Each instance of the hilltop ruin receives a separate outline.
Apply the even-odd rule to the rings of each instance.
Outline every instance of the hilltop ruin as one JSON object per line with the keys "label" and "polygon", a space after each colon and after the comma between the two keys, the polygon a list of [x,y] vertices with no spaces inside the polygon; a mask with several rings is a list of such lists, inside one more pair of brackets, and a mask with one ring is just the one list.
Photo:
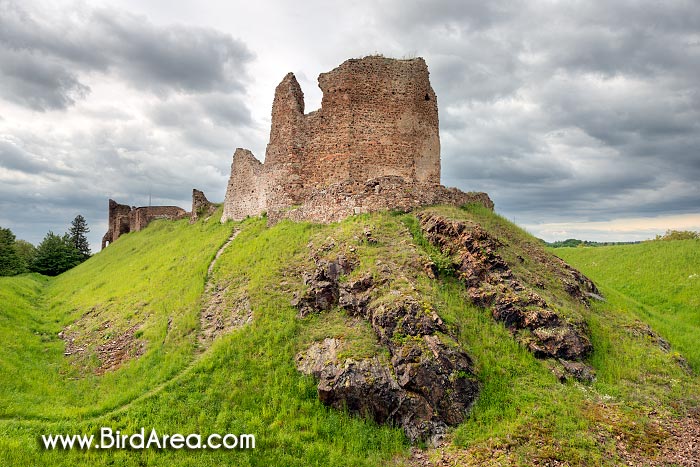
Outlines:
{"label": "hilltop ruin", "polygon": [[182,208],[175,206],[159,206],[137,207],[120,204],[113,200],[109,199],[108,220],[108,232],[103,236],[101,249],[103,249],[109,244],[117,240],[122,234],[139,231],[146,227],[152,221],[158,219],[166,219],[175,220],[190,217],[190,223],[194,223],[201,217],[209,217],[216,211],[217,205],[210,202],[202,191],[193,188],[192,193],[192,209],[188,213]]}
{"label": "hilltop ruin", "polygon": [[[239,148],[234,152],[221,221],[238,220],[267,213],[269,222],[273,224],[283,218],[325,223],[338,221],[350,215],[389,209],[407,212],[419,206],[439,204],[462,205],[477,202],[492,210],[494,205],[486,193],[465,192],[440,185],[440,146],[437,98],[430,84],[427,65],[422,58],[399,60],[374,55],[360,59],[349,59],[332,71],[319,75],[318,82],[323,94],[321,109],[305,114],[304,93],[294,75],[289,72],[275,90],[269,143],[263,164],[247,149]],[[102,238],[102,249],[125,233],[141,230],[154,219],[178,219],[190,216],[192,223],[200,216],[210,216],[216,208],[201,191],[193,190],[193,205],[190,213],[176,206],[131,207],[109,200],[108,232]]]}
{"label": "hilltop ruin", "polygon": [[485,193],[467,193],[440,185],[440,147],[437,98],[430,84],[427,66],[422,58],[402,60],[372,56],[346,61],[334,70],[320,75],[318,81],[323,94],[321,109],[304,114],[304,95],[294,75],[289,72],[276,89],[272,109],[271,131],[264,164],[259,162],[249,150],[240,148],[235,151],[224,204],[222,222],[231,219],[237,220],[267,212],[271,224],[282,218],[320,222],[333,222],[353,214],[388,209],[409,210],[421,205],[481,203],[490,208],[494,205]]}
{"label": "hilltop ruin", "polygon": [[126,233],[139,231],[146,227],[150,222],[156,219],[180,219],[190,215],[183,209],[176,206],[162,206],[134,207],[118,203],[110,198],[109,202],[108,221],[108,230],[102,239],[102,249],[115,241],[122,235]]}

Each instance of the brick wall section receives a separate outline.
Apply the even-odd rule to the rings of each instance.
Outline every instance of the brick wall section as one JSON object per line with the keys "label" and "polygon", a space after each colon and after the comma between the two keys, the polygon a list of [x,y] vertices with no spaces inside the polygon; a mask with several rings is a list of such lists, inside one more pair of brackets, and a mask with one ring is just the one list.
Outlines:
{"label": "brick wall section", "polygon": [[273,102],[270,137],[266,152],[265,165],[265,191],[266,205],[274,209],[293,205],[301,203],[304,197],[304,188],[306,173],[305,164],[308,157],[307,146],[309,138],[307,121],[304,112],[304,95],[293,73],[288,73],[276,89]]}
{"label": "brick wall section", "polygon": [[[321,109],[308,115],[306,174],[306,184],[318,188],[350,179],[360,182],[373,178],[391,175],[400,176],[407,180],[440,184],[440,149],[437,99],[429,81],[429,73],[424,59],[397,60],[380,57],[349,60],[330,72],[321,74],[318,81],[323,94]],[[339,166],[343,168],[338,174],[335,169]]]}
{"label": "brick wall section", "polygon": [[304,95],[294,75],[289,72],[276,88],[273,102],[270,137],[264,165],[259,163],[248,150],[238,149],[235,154],[222,219],[239,219],[267,211],[271,222],[283,217],[323,222],[337,220],[353,213],[395,208],[403,210],[417,206],[442,203],[459,204],[477,200],[492,208],[493,204],[486,194],[469,194],[440,186],[440,148],[437,98],[430,84],[427,66],[422,58],[400,60],[372,56],[348,60],[330,72],[321,74],[318,81],[323,94],[321,109],[304,114]]}
{"label": "brick wall section", "polygon": [[231,174],[227,188],[224,204],[224,211],[222,217],[222,223],[229,219],[239,220],[249,216],[255,216],[266,210],[265,193],[265,179],[263,171],[263,164],[259,162],[248,149],[237,148],[234,154],[231,169]]}
{"label": "brick wall section", "polygon": [[174,206],[151,206],[147,207],[140,207],[133,209],[130,218],[130,231],[132,232],[139,231],[146,227],[151,221],[159,219],[168,219],[173,220],[188,217],[189,213],[180,207]]}
{"label": "brick wall section", "polygon": [[132,207],[118,203],[111,199],[109,200],[108,223],[108,230],[102,239],[102,249],[115,241],[122,235],[126,233],[138,231],[144,228],[152,221],[156,219],[180,219],[190,215],[184,209],[174,206],[164,206]]}

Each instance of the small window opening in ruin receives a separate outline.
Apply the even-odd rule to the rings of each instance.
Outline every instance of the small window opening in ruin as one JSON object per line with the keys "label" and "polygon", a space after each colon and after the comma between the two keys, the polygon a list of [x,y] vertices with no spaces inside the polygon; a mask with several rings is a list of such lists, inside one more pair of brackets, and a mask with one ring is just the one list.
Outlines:
{"label": "small window opening in ruin", "polygon": [[430,101],[430,97],[429,94],[426,93],[424,98],[426,102],[427,101]]}

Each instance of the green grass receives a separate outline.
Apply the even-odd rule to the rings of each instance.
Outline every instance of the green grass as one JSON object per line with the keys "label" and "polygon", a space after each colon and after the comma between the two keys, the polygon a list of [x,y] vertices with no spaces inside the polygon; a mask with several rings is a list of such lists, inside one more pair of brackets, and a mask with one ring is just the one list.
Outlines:
{"label": "green grass", "polygon": [[[450,276],[450,262],[423,240],[412,215],[384,213],[357,216],[326,226],[284,221],[269,229],[262,218],[235,223],[200,222],[156,222],[141,232],[126,235],[84,264],[54,279],[33,275],[0,279],[0,392],[0,465],[122,465],[361,466],[394,465],[393,459],[406,453],[408,445],[401,431],[324,407],[317,398],[314,380],[295,371],[294,356],[312,342],[329,336],[348,340],[347,354],[356,358],[384,353],[367,323],[349,318],[340,309],[299,320],[290,300],[304,288],[300,273],[313,267],[309,252],[326,246],[327,255],[354,255],[359,262],[351,277],[388,270],[393,274],[385,291],[415,295],[438,312],[473,359],[482,390],[468,420],[450,433],[455,447],[468,450],[475,463],[531,465],[535,459],[557,459],[573,465],[616,465],[615,438],[600,434],[623,433],[642,447],[654,444],[647,415],[652,409],[666,415],[697,402],[698,382],[675,364],[673,353],[664,353],[655,343],[632,332],[637,316],[653,305],[604,289],[609,301],[587,308],[572,301],[564,292],[536,240],[506,220],[484,209],[437,208],[436,212],[480,224],[504,243],[499,250],[521,282],[544,281],[546,299],[564,316],[588,322],[595,350],[589,360],[599,375],[594,384],[558,383],[545,361],[535,359],[485,310],[470,305],[464,287]],[[255,451],[45,451],[39,448],[38,435],[50,433],[95,433],[103,425],[127,434],[154,427],[161,433],[254,433],[258,443]],[[74,362],[63,356],[64,344],[56,335],[76,320],[99,337],[104,322],[108,320],[114,333],[140,322],[140,338],[146,342],[146,353],[115,371],[95,376],[95,358]],[[198,316],[209,263],[235,227],[241,232],[217,261],[210,279],[225,290],[225,297],[246,297],[253,311],[253,322],[216,339],[208,349],[197,347]],[[441,278],[432,281],[421,270],[429,257],[440,266]],[[377,244],[364,241],[363,230],[369,226]]]}
{"label": "green grass", "polygon": [[[51,419],[99,414],[134,398],[150,387],[169,378],[192,360],[195,332],[198,323],[197,304],[203,290],[207,264],[230,233],[231,226],[225,227],[216,222],[201,223],[191,226],[183,220],[176,222],[155,221],[145,234],[129,234],[80,266],[50,281],[35,279],[37,286],[24,291],[24,301],[18,302],[14,315],[21,322],[4,320],[3,335],[11,338],[12,346],[0,346],[0,393],[0,416]],[[85,333],[96,333],[103,341],[137,323],[141,326],[139,333],[146,342],[146,354],[118,371],[97,376],[91,371],[96,359],[89,357],[75,361],[63,357],[64,343],[58,336],[59,331],[91,310],[89,315],[81,323]],[[102,332],[104,323],[111,323],[109,331]]]}
{"label": "green grass", "polygon": [[688,361],[696,373],[700,371],[700,297],[700,240],[679,240],[675,241],[654,241],[638,244],[591,248],[561,248],[554,251],[557,255],[579,269],[600,285],[614,306],[632,310],[639,319],[647,323],[672,344],[674,350],[680,352]]}

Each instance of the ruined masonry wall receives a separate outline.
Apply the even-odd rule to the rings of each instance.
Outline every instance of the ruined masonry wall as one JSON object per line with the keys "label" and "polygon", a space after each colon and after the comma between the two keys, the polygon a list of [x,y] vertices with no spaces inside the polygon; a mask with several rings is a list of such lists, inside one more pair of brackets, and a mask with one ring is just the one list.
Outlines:
{"label": "ruined masonry wall", "polygon": [[190,223],[196,222],[199,218],[201,216],[205,218],[209,216],[215,212],[217,208],[216,204],[210,202],[202,191],[193,188],[192,199],[192,206],[190,214]]}
{"label": "ruined masonry wall", "polygon": [[443,204],[459,206],[475,203],[493,209],[493,203],[486,193],[474,192],[464,192],[455,188],[447,188],[443,186],[416,182],[406,182],[402,177],[386,176],[368,180],[359,191],[348,182],[333,185],[325,189],[316,191],[304,204],[282,211],[273,211],[268,214],[270,223],[274,224],[284,218],[296,221],[311,220],[322,223],[337,222],[351,215],[378,211],[388,209],[404,212],[408,212],[421,206]]}
{"label": "ruined masonry wall", "polygon": [[263,169],[263,164],[259,162],[249,150],[238,148],[234,153],[230,177],[226,192],[223,216],[224,219],[240,219],[250,216],[258,215],[266,209],[265,196],[265,187]]}
{"label": "ruined masonry wall", "polygon": [[304,115],[304,98],[302,90],[293,74],[288,74],[276,89],[272,112],[272,126],[265,161],[268,186],[267,197],[268,209],[273,212],[302,202],[314,191],[334,184],[352,180],[358,189],[367,179],[385,176],[399,176],[411,181],[440,184],[440,151],[437,100],[429,81],[428,69],[423,59],[397,60],[380,57],[368,57],[347,61],[332,71],[319,75],[319,85],[323,93],[321,109]]}
{"label": "ruined masonry wall", "polygon": [[248,150],[238,149],[234,155],[222,220],[237,220],[267,211],[271,222],[283,217],[323,222],[339,219],[353,213],[441,203],[460,203],[474,199],[492,207],[492,203],[486,194],[466,194],[457,190],[451,192],[440,185],[440,148],[437,98],[430,84],[427,66],[422,58],[400,60],[372,56],[346,61],[334,70],[320,75],[318,81],[323,94],[321,108],[305,115],[304,95],[294,75],[289,72],[276,88],[272,109],[271,132],[263,165]]}
{"label": "ruined masonry wall", "polygon": [[189,214],[183,209],[176,206],[164,206],[132,207],[118,203],[111,199],[109,200],[108,221],[108,230],[102,239],[102,248],[104,249],[108,243],[112,243],[118,239],[123,234],[142,230],[152,221],[156,219],[179,219],[187,216]]}

